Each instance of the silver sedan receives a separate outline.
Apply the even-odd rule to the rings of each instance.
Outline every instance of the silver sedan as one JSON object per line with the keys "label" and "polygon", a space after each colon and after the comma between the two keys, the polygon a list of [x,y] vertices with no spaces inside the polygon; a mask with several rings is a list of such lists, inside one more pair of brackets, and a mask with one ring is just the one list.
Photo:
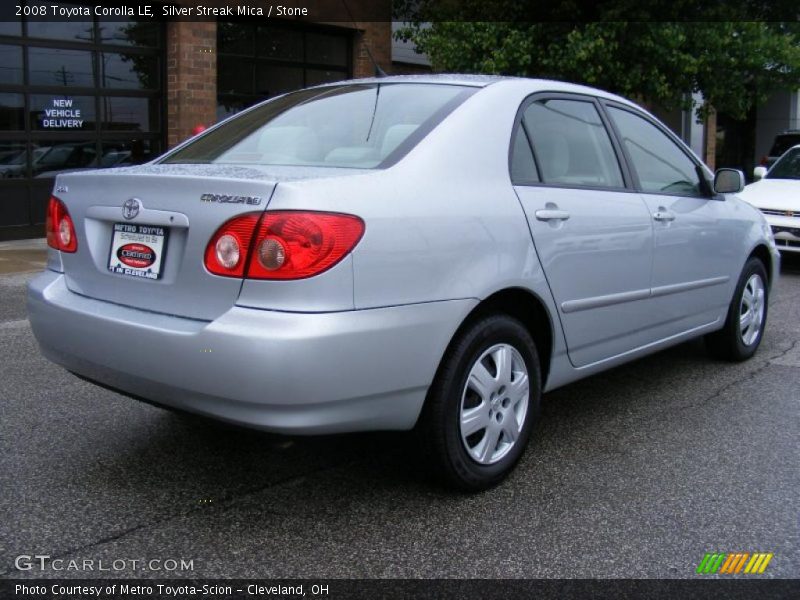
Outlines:
{"label": "silver sedan", "polygon": [[542,393],[697,336],[705,336],[713,355],[739,361],[754,355],[765,330],[769,292],[779,271],[779,254],[761,212],[735,197],[744,183],[740,171],[720,170],[715,176],[662,123],[630,101],[595,89],[551,81],[469,76],[387,77],[332,84],[290,93],[248,109],[143,166],[59,175],[48,209],[49,264],[27,291],[30,320],[44,356],[86,379],[146,401],[268,431],[296,434],[417,429],[431,463],[452,486],[475,491],[497,484],[517,463],[537,422]]}

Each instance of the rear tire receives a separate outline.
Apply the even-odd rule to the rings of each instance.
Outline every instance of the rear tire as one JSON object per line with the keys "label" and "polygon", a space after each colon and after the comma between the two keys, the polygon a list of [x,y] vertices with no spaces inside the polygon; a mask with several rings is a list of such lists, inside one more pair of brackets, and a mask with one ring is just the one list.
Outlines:
{"label": "rear tire", "polygon": [[442,480],[450,486],[461,490],[475,492],[495,486],[505,478],[522,456],[540,411],[541,395],[541,377],[537,351],[533,339],[521,322],[506,315],[493,315],[481,319],[467,326],[450,345],[430,390],[417,429],[425,462],[432,466]]}
{"label": "rear tire", "polygon": [[751,358],[759,347],[767,321],[768,302],[769,296],[767,273],[763,262],[757,258],[750,258],[745,265],[738,282],[727,315],[725,326],[719,331],[707,335],[705,339],[708,350],[712,356],[729,361],[742,361]]}

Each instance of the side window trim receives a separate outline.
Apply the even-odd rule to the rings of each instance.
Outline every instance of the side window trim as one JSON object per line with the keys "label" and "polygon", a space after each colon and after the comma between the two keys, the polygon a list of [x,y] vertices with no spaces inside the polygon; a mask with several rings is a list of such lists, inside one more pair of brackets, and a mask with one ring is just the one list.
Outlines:
{"label": "side window trim", "polygon": [[[512,180],[512,185],[535,187],[555,187],[569,189],[576,189],[621,192],[637,192],[628,163],[627,156],[615,133],[613,126],[598,98],[592,95],[575,93],[539,91],[530,95],[523,100],[518,108],[509,142],[509,177],[511,164],[511,155],[513,148],[514,137],[518,128],[522,127],[524,131],[532,153],[539,178],[539,182],[525,182]],[[524,113],[531,104],[543,100],[571,100],[591,103],[595,107],[609,137],[620,171],[623,181],[623,187],[576,185],[557,183],[548,183],[541,180],[542,176],[540,164],[535,147],[523,119]]]}
{"label": "side window trim", "polygon": [[524,119],[520,117],[519,126],[523,133],[526,141],[531,151],[531,154],[533,158],[537,179],[534,183],[542,183],[542,172],[539,160],[536,153],[536,150],[533,145],[530,133]]}
{"label": "side window trim", "polygon": [[[541,172],[537,158],[528,132],[522,119],[524,109],[528,104],[528,98],[525,98],[518,108],[512,128],[508,144],[508,148],[507,165],[509,177],[513,186],[526,186],[539,185],[541,182]],[[536,172],[537,181],[519,180],[514,178],[512,168],[515,142],[520,130],[524,136],[532,155]]]}
{"label": "side window trim", "polygon": [[702,174],[704,174],[703,166],[694,155],[685,148],[684,144],[676,134],[645,113],[630,106],[606,99],[598,99],[600,107],[611,133],[625,158],[625,162],[629,165],[631,180],[636,191],[650,195],[677,196],[668,192],[645,191],[642,186],[637,172],[626,147],[622,141],[622,136],[607,109],[612,108],[624,111],[639,117],[652,125],[666,136],[687,158],[694,166],[705,192],[704,197],[710,199],[719,199],[719,195],[715,194],[709,183]]}

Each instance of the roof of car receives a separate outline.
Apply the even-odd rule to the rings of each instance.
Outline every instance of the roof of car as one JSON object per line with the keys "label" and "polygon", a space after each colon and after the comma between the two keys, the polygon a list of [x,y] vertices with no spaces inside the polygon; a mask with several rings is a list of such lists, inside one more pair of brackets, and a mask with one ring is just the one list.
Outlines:
{"label": "roof of car", "polygon": [[400,83],[422,83],[460,85],[483,87],[503,82],[526,82],[532,87],[532,92],[539,91],[568,92],[591,95],[617,101],[621,103],[633,106],[638,106],[628,99],[603,90],[582,85],[562,81],[534,78],[493,75],[442,73],[440,74],[390,75],[381,77],[363,78],[332,82],[324,84],[319,87],[353,84]]}
{"label": "roof of car", "polygon": [[483,87],[496,82],[508,79],[520,79],[512,77],[496,75],[466,74],[440,73],[442,74],[389,75],[380,77],[362,78],[334,82],[325,85],[330,85],[374,83],[405,83],[409,82],[418,83],[437,83],[461,85],[466,85],[478,87]]}

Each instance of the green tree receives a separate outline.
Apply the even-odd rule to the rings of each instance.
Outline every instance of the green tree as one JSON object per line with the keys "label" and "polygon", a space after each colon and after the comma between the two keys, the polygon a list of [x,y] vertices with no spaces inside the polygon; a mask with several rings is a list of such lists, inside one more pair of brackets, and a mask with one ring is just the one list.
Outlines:
{"label": "green tree", "polygon": [[[400,37],[414,41],[419,50],[430,56],[434,70],[550,78],[586,84],[668,108],[689,108],[689,92],[701,92],[707,104],[696,108],[701,116],[710,106],[735,118],[744,118],[750,109],[777,89],[797,89],[800,85],[800,27],[795,23],[741,21],[659,22],[649,20],[629,2],[606,3],[598,21],[524,21],[516,18],[530,16],[527,5],[510,0],[494,2],[492,15],[510,19],[505,21],[467,20],[474,17],[477,4],[467,1],[447,5],[447,11],[416,13],[417,20],[398,33]],[[557,13],[546,13],[548,19],[565,17],[571,6],[562,4]],[[614,20],[631,13],[641,20],[635,21]],[[572,7],[574,16],[585,17],[579,8]]]}

